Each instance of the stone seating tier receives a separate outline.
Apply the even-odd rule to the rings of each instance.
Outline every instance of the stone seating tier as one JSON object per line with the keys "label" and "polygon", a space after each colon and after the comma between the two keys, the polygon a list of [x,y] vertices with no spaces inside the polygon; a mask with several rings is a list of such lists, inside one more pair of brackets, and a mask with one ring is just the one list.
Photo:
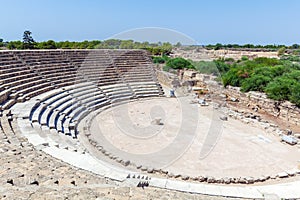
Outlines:
{"label": "stone seating tier", "polygon": [[57,130],[59,132],[76,137],[78,123],[91,112],[100,108],[105,109],[126,102],[145,97],[159,96],[163,95],[163,91],[157,80],[151,60],[147,52],[142,50],[33,50],[27,50],[23,51],[0,51],[0,76],[1,80],[0,93],[0,111],[7,110],[16,103],[26,101],[33,97],[49,92],[51,93],[43,98],[38,100],[31,110],[29,120],[35,124]]}

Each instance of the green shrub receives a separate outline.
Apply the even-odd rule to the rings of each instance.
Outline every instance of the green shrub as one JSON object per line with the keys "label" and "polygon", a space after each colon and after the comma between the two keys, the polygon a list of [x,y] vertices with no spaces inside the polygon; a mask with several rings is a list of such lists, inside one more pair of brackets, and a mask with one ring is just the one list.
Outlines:
{"label": "green shrub", "polygon": [[183,68],[191,69],[195,69],[195,67],[187,60],[183,58],[179,57],[178,58],[174,58],[167,61],[166,66],[170,67],[174,69],[185,69]]}
{"label": "green shrub", "polygon": [[152,61],[153,59],[153,63],[157,64],[161,64],[165,63],[165,60],[161,57],[155,56],[157,57],[153,57]]}
{"label": "green shrub", "polygon": [[252,61],[257,64],[261,64],[265,66],[273,66],[282,64],[282,61],[278,59],[274,58],[258,57],[260,58],[256,58]]}
{"label": "green shrub", "polygon": [[291,92],[292,87],[297,83],[295,80],[284,77],[278,77],[273,81],[271,82],[266,86],[265,91],[269,98],[280,101],[287,100],[291,99],[290,98]]}
{"label": "green shrub", "polygon": [[244,79],[240,77],[239,73],[239,69],[237,68],[232,68],[231,70],[226,73],[222,76],[223,84],[225,87],[229,85],[234,86],[241,86],[241,84],[243,80]]}
{"label": "green shrub", "polygon": [[286,50],[286,48],[284,47],[282,47],[278,49],[278,54],[277,52],[278,56],[280,56],[284,55],[284,54]]}
{"label": "green shrub", "polygon": [[153,63],[158,64],[162,64],[167,62],[170,58],[168,56],[164,55],[162,56],[154,56],[152,57]]}
{"label": "green shrub", "polygon": [[300,107],[300,84],[298,81],[297,83],[293,85],[291,89],[291,93],[289,99],[290,101],[299,107]]}
{"label": "green shrub", "polygon": [[[257,91],[266,92],[269,98],[281,101],[288,100],[300,107],[300,64],[286,60],[281,59],[281,60],[270,58],[258,58],[251,60],[237,61],[233,63],[229,64],[229,70],[222,74],[222,80],[225,87],[228,85],[241,87],[241,91],[245,92],[252,91]],[[220,60],[217,62],[222,63]]]}
{"label": "green shrub", "polygon": [[265,76],[261,74],[257,75],[255,75],[249,78],[244,80],[241,85],[241,91],[245,92],[252,91],[258,91],[263,92],[264,90],[264,89],[269,82],[272,81],[272,78],[268,76]]}
{"label": "green shrub", "polygon": [[250,59],[246,56],[242,56],[241,59],[242,61],[246,61]]}

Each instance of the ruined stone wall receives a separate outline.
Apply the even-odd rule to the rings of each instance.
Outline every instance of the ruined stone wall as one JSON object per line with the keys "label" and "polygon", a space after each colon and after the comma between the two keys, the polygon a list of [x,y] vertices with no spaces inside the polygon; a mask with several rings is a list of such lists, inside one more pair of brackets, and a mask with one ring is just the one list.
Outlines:
{"label": "ruined stone wall", "polygon": [[172,86],[172,81],[176,78],[178,77],[174,74],[169,73],[162,71],[157,70],[156,72],[158,81],[163,85],[164,85],[171,88]]}
{"label": "ruined stone wall", "polygon": [[[205,75],[197,73],[192,79],[189,75],[193,72],[188,70],[184,72],[184,80],[198,80],[203,82],[208,85],[210,91],[216,94],[220,94],[222,93],[226,95],[228,100],[232,99],[230,98],[238,99],[238,103],[249,108],[254,110],[256,109],[262,113],[266,113],[275,117],[285,122],[295,125],[300,125],[300,109],[293,104],[287,101],[283,102],[276,101],[268,98],[265,93],[257,92],[253,92],[253,91],[245,93],[241,92],[239,88],[230,86],[225,89],[214,81],[213,80],[215,77],[209,75]],[[170,87],[172,86],[172,82],[177,76],[174,74],[167,73],[162,71],[157,71],[157,76],[159,81],[163,84]],[[217,84],[212,84],[213,81]]]}
{"label": "ruined stone wall", "polygon": [[287,101],[283,102],[280,102],[273,100],[267,98],[266,94],[259,92],[250,92],[244,93],[240,92],[239,88],[233,87],[229,87],[223,91],[230,98],[235,98],[239,100],[239,103],[249,107],[250,108],[257,109],[263,112],[267,113],[284,121],[296,125],[300,125],[300,108],[297,107],[293,104]]}
{"label": "ruined stone wall", "polygon": [[209,50],[204,48],[200,48],[190,49],[189,50],[180,48],[174,48],[171,55],[173,57],[181,57],[195,61],[199,61],[204,60],[209,61],[214,60],[220,58],[232,58],[236,60],[240,59],[244,56],[246,56],[252,59],[257,57],[261,57],[278,58],[277,52],[275,51],[271,51],[264,49],[228,49],[212,50],[214,49]]}

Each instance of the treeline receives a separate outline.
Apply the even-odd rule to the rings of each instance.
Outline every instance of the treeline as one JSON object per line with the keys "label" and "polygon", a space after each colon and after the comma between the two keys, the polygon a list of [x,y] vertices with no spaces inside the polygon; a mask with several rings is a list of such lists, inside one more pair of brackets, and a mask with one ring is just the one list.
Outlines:
{"label": "treeline", "polygon": [[[163,43],[159,42],[158,43],[140,42],[129,40],[110,39],[103,41],[98,40],[88,41],[86,40],[81,42],[69,41],[64,41],[56,42],[52,40],[45,41],[41,42],[36,42],[33,38],[30,31],[26,30],[23,34],[23,41],[10,41],[4,42],[3,39],[0,39],[0,49],[7,49],[14,50],[16,49],[20,50],[27,49],[145,49],[154,55],[170,55],[173,45],[167,42]],[[178,46],[178,44],[175,45]]]}
{"label": "treeline", "polygon": [[172,44],[168,43],[156,43],[140,42],[136,42],[132,40],[128,40],[108,39],[110,40],[101,41],[97,40],[77,42],[73,41],[64,41],[56,42],[52,40],[45,41],[41,42],[34,42],[33,48],[24,48],[24,42],[20,41],[0,42],[0,47],[4,47],[11,50],[19,49],[17,50],[28,49],[146,49],[154,55],[169,55],[172,49]]}
{"label": "treeline", "polygon": [[290,46],[282,45],[262,45],[246,44],[242,45],[236,44],[224,44],[218,43],[216,44],[211,44],[204,46],[208,49],[212,49],[216,50],[223,49],[233,48],[240,49],[238,48],[259,49],[277,50],[279,49],[285,47],[283,48],[290,49],[300,49],[300,45],[298,44],[294,44]]}

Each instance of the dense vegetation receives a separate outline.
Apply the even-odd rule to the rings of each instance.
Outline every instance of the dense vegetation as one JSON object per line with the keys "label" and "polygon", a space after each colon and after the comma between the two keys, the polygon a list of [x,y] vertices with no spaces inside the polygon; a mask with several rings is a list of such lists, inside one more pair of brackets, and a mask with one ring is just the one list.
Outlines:
{"label": "dense vegetation", "polygon": [[195,67],[187,60],[183,58],[178,57],[178,58],[169,59],[166,63],[166,66],[174,69],[185,69],[183,68],[190,69],[195,69]]}
{"label": "dense vegetation", "polygon": [[167,62],[170,58],[168,56],[164,55],[162,56],[153,56],[152,59],[155,64],[163,64]]}
{"label": "dense vegetation", "polygon": [[207,74],[211,74],[217,76],[226,72],[229,70],[229,65],[228,63],[234,62],[234,60],[229,58],[230,59],[223,59],[211,61],[197,61],[187,60],[183,58],[179,57],[180,58],[170,58],[167,56],[156,56],[152,57],[154,63],[157,64],[165,64],[165,65],[162,70],[168,71],[171,69],[193,69],[199,71],[200,73]]}
{"label": "dense vegetation", "polygon": [[219,76],[229,70],[229,64],[227,63],[230,63],[234,61],[233,59],[228,59],[224,60],[220,59],[221,60],[207,61],[191,61],[192,65],[196,68],[195,69],[201,73],[206,74],[211,74],[217,76]]}
{"label": "dense vegetation", "polygon": [[174,58],[169,58],[168,56],[164,55],[162,56],[156,56],[152,57],[153,62],[156,64],[165,64],[165,67],[164,65],[163,70],[168,71],[170,71],[170,69],[175,69],[173,70],[182,69],[196,69],[194,65],[191,63],[193,62],[180,57]]}
{"label": "dense vegetation", "polygon": [[198,62],[187,60],[180,58],[154,57],[153,60],[157,63],[165,63],[165,67],[163,69],[168,71],[171,69],[181,69],[183,68],[194,69],[202,73],[220,76],[225,87],[229,85],[233,86],[240,87],[242,92],[255,91],[265,92],[269,98],[280,101],[288,100],[300,107],[300,66],[299,62],[295,62],[296,57],[299,59],[299,56],[284,56],[281,59],[269,58],[257,58],[249,61],[247,57],[243,57],[241,60],[235,61],[232,59],[222,59],[211,61],[198,61]]}
{"label": "dense vegetation", "polygon": [[240,87],[242,92],[254,91],[265,92],[269,98],[280,101],[288,100],[300,107],[300,66],[299,62],[295,62],[299,56],[285,56],[281,59],[269,58],[257,58],[253,60],[249,60],[245,57],[237,61],[230,59],[217,60],[209,62],[199,61],[201,62],[194,62],[194,67],[202,73],[214,74],[216,75],[220,73],[224,87],[228,86],[228,85]]}
{"label": "dense vegetation", "polygon": [[225,87],[228,85],[234,86],[241,87],[241,91],[245,92],[252,91],[256,91],[265,92],[269,98],[280,101],[288,100],[294,103],[298,106],[300,106],[300,64],[296,62],[293,62],[287,59],[263,58],[257,58],[253,60],[246,60],[229,63],[225,61],[223,63],[227,66],[226,70],[221,73],[223,83]]}

